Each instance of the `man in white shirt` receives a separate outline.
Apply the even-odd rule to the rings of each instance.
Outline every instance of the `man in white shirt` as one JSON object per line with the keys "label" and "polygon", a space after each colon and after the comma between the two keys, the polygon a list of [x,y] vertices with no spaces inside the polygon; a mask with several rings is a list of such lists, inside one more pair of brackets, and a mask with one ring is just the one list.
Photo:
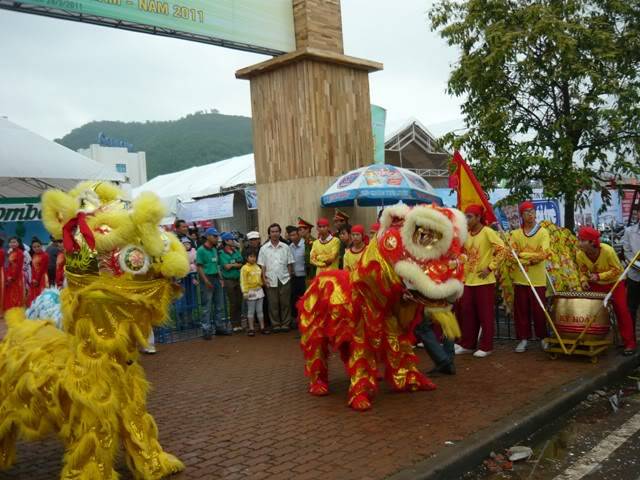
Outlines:
{"label": "man in white shirt", "polygon": [[262,268],[263,282],[266,288],[268,303],[269,317],[273,332],[286,332],[290,330],[291,320],[291,286],[290,279],[292,275],[295,261],[289,246],[280,241],[281,235],[281,228],[279,224],[273,224],[268,227],[269,241],[262,246],[259,253],[257,262]]}
{"label": "man in white shirt", "polygon": [[[627,296],[628,306],[635,325],[640,305],[640,261],[636,261],[629,270],[627,276]],[[627,263],[631,261],[640,249],[640,222],[626,228],[623,237],[623,244],[624,256]]]}

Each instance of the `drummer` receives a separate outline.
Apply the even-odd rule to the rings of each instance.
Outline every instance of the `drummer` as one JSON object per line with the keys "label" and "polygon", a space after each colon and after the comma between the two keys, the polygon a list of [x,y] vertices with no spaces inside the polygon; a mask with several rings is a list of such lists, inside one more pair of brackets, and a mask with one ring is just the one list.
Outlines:
{"label": "drummer", "polygon": [[[623,268],[613,248],[609,245],[600,243],[600,233],[592,227],[583,227],[578,231],[579,249],[576,258],[579,270],[583,279],[583,286],[590,291],[595,292],[608,293],[623,272]],[[614,290],[611,298],[619,329],[624,345],[624,356],[634,355],[636,348],[636,340],[633,322],[626,305],[626,289],[625,282],[621,281]]]}

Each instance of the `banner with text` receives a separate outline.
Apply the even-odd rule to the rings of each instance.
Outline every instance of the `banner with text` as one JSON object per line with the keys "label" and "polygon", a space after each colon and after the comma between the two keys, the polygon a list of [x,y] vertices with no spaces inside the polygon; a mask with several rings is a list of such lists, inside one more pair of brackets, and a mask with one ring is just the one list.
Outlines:
{"label": "banner with text", "polygon": [[15,236],[19,237],[25,243],[29,244],[34,236],[47,244],[49,240],[49,235],[41,221],[41,206],[39,198],[35,197],[33,198],[6,198],[0,199],[0,238],[6,242],[10,237]]}
{"label": "banner with text", "polygon": [[205,220],[212,220],[233,217],[233,211],[234,193],[216,197],[206,198],[192,202],[182,203],[178,205],[177,217],[189,222]]}
{"label": "banner with text", "polygon": [[[131,27],[119,22],[127,22],[144,27],[151,27],[148,32],[183,38],[190,38],[179,33],[197,35],[217,40],[220,45],[251,50],[263,53],[265,49],[277,52],[290,52],[295,50],[295,38],[292,0],[166,0],[21,0],[18,5],[14,1],[0,0],[0,7],[26,12],[30,12],[81,21],[85,20],[121,28]],[[37,9],[31,9],[26,5],[34,5]],[[103,23],[99,21],[101,18],[109,20]],[[167,29],[158,31],[154,28]]]}

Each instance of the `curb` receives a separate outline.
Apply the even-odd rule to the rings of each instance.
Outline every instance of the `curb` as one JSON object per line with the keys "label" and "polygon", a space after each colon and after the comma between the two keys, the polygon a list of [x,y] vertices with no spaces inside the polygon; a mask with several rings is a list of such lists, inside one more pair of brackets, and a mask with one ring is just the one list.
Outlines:
{"label": "curb", "polygon": [[589,394],[624,376],[636,368],[640,362],[640,355],[636,354],[630,357],[617,357],[608,369],[593,376],[579,378],[549,393],[550,400],[543,405],[530,408],[521,413],[509,415],[500,421],[499,425],[488,427],[471,435],[458,445],[446,448],[431,457],[402,470],[388,477],[389,480],[436,480],[460,478],[464,474],[481,464],[491,451],[501,451],[531,435],[583,401]]}

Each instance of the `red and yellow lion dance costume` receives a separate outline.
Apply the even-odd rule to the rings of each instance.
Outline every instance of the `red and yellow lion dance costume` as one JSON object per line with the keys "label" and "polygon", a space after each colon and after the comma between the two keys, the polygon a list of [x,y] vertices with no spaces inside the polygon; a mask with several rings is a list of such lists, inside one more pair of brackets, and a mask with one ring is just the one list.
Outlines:
{"label": "red and yellow lion dance costume", "polygon": [[348,400],[349,406],[360,411],[368,410],[377,389],[377,372],[380,363],[385,367],[385,379],[394,391],[434,390],[436,386],[417,368],[417,359],[412,350],[414,328],[422,319],[423,310],[441,325],[446,337],[453,338],[460,337],[460,330],[452,311],[452,303],[461,296],[463,289],[463,263],[460,257],[467,232],[465,217],[457,210],[424,205],[411,208],[404,204],[386,208],[380,220],[381,226],[376,238],[370,242],[353,273],[337,270],[325,272],[316,277],[298,304],[301,345],[305,359],[305,373],[310,379],[309,392],[314,395],[328,395],[328,371],[327,360],[330,347],[338,351],[351,379]]}

